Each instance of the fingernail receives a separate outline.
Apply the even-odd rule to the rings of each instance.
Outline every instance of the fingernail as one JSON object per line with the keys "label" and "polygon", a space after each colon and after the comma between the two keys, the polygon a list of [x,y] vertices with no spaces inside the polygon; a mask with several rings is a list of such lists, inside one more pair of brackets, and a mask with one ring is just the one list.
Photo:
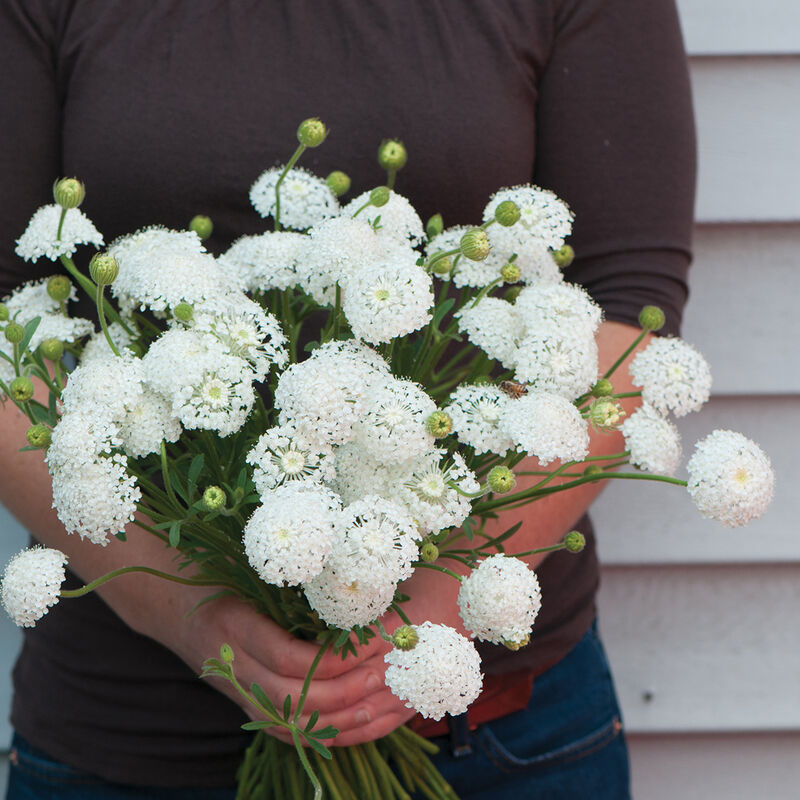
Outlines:
{"label": "fingernail", "polygon": [[377,674],[371,672],[365,680],[365,688],[370,692],[377,690],[381,686],[381,681]]}
{"label": "fingernail", "polygon": [[355,720],[356,724],[360,725],[364,725],[368,724],[371,720],[371,715],[367,709],[361,709],[355,713]]}

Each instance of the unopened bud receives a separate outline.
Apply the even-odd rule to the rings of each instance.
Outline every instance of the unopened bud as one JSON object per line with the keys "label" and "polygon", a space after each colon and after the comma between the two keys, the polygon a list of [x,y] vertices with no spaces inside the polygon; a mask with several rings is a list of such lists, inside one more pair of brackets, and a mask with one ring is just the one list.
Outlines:
{"label": "unopened bud", "polygon": [[395,630],[391,640],[397,649],[406,651],[414,649],[419,639],[418,635],[413,626],[403,625]]}
{"label": "unopened bud", "polygon": [[194,232],[201,240],[207,240],[211,235],[214,227],[211,218],[205,215],[195,215],[191,220],[189,224],[189,230]]}
{"label": "unopened bud", "polygon": [[229,644],[225,643],[221,645],[220,652],[220,659],[224,662],[229,664],[234,661],[234,652],[232,648]]}
{"label": "unopened bud", "polygon": [[426,428],[429,433],[436,438],[441,438],[448,435],[452,429],[452,419],[445,411],[437,410],[432,413],[426,420]]}
{"label": "unopened bud", "polygon": [[7,324],[4,330],[5,337],[10,343],[15,344],[20,343],[24,337],[24,329],[22,325],[12,321]]}
{"label": "unopened bud", "polygon": [[574,553],[581,552],[585,546],[585,536],[578,531],[574,530],[564,536],[564,545],[566,550]]}
{"label": "unopened bud", "polygon": [[505,466],[499,465],[492,468],[489,472],[487,478],[487,482],[491,490],[496,493],[504,493],[512,490],[516,484],[516,479],[512,470]]}
{"label": "unopened bud", "polygon": [[558,267],[563,269],[571,265],[574,260],[575,254],[574,249],[569,244],[565,244],[560,249],[553,251],[553,258]]}
{"label": "unopened bud", "polygon": [[642,308],[639,317],[639,324],[644,330],[651,331],[659,331],[664,325],[666,320],[663,310],[656,306],[649,305]]}
{"label": "unopened bud", "polygon": [[47,448],[51,441],[51,430],[43,424],[37,424],[30,427],[26,432],[26,436],[27,440],[32,447],[43,449]]}
{"label": "unopened bud", "polygon": [[310,148],[314,148],[322,144],[326,137],[328,132],[324,123],[318,118],[309,118],[300,123],[297,132],[297,137],[299,142],[306,147]]}
{"label": "unopened bud", "polygon": [[79,207],[85,198],[85,188],[81,181],[73,177],[74,178],[63,178],[56,180],[53,186],[53,196],[56,203],[64,209],[71,209]]}
{"label": "unopened bud", "polygon": [[429,240],[442,233],[444,228],[442,214],[437,213],[431,216],[426,225],[426,234]]}
{"label": "unopened bud", "polygon": [[500,269],[500,274],[505,283],[516,283],[521,278],[521,269],[514,263],[507,263]]}
{"label": "unopened bud", "polygon": [[390,198],[390,191],[388,187],[384,186],[379,186],[372,190],[370,194],[370,205],[377,207],[381,207],[387,204]]}
{"label": "unopened bud", "polygon": [[91,278],[96,284],[105,286],[113,283],[119,272],[119,267],[115,258],[107,253],[97,253],[91,258],[89,266],[89,270]]}
{"label": "unopened bud", "polygon": [[612,382],[606,378],[600,378],[593,387],[591,393],[595,397],[606,397],[614,394],[614,388]]}
{"label": "unopened bud", "polygon": [[617,401],[608,397],[602,397],[594,400],[591,404],[588,411],[588,419],[594,426],[605,429],[614,428],[619,424],[623,416],[625,416],[625,411]]}
{"label": "unopened bud", "polygon": [[530,635],[526,634],[521,640],[517,641],[502,640],[502,644],[508,649],[512,651],[517,651],[528,644],[529,644],[530,640]]}
{"label": "unopened bud", "polygon": [[46,288],[47,293],[50,298],[59,303],[67,300],[71,293],[72,285],[68,277],[64,275],[55,275],[50,278],[47,283]]}
{"label": "unopened bud", "polygon": [[173,316],[178,320],[182,322],[188,322],[192,320],[193,316],[193,306],[184,302],[180,302],[172,310]]}
{"label": "unopened bud", "polygon": [[58,338],[49,338],[42,341],[39,347],[42,356],[49,361],[56,362],[60,360],[64,351],[64,345]]}
{"label": "unopened bud", "polygon": [[439,549],[436,544],[430,541],[426,541],[420,548],[420,556],[423,561],[429,563],[435,562],[438,558],[439,554]]}
{"label": "unopened bud", "polygon": [[225,491],[218,486],[208,486],[204,492],[203,497],[203,502],[206,508],[211,511],[216,511],[225,507],[227,498]]}
{"label": "unopened bud", "polygon": [[490,251],[490,244],[486,232],[479,228],[473,228],[462,235],[460,242],[460,249],[462,254],[467,258],[474,261],[480,261],[485,260]]}
{"label": "unopened bud", "polygon": [[439,275],[445,275],[450,273],[453,268],[453,260],[449,257],[443,257],[438,259],[433,263],[432,270],[433,273]]}
{"label": "unopened bud", "polygon": [[351,179],[345,172],[336,170],[330,173],[326,178],[326,182],[330,190],[338,197],[343,195],[349,191],[351,184]]}
{"label": "unopened bud", "polygon": [[513,304],[519,296],[523,288],[521,285],[516,285],[508,288],[504,296],[505,300]]}
{"label": "unopened bud", "polygon": [[520,210],[516,203],[510,200],[505,200],[498,205],[495,211],[495,218],[498,223],[506,228],[512,226],[520,219]]}
{"label": "unopened bud", "polygon": [[33,398],[34,392],[34,386],[31,380],[24,376],[18,376],[9,384],[9,391],[12,398],[18,402],[26,402]]}
{"label": "unopened bud", "polygon": [[384,169],[395,172],[403,168],[407,161],[407,152],[405,147],[399,140],[384,140],[381,144],[378,151],[378,163]]}
{"label": "unopened bud", "polygon": [[0,322],[4,322],[8,320],[10,316],[10,312],[5,304],[0,304]]}

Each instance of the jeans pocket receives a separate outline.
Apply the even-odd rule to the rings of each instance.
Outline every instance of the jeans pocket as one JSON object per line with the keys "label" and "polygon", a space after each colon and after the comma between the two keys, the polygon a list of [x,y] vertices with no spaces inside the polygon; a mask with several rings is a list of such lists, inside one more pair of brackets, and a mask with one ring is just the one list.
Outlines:
{"label": "jeans pocket", "polygon": [[14,735],[9,756],[10,768],[12,772],[16,771],[22,776],[45,783],[56,784],[87,785],[99,783],[97,778],[56,760],[45,753],[32,746],[18,735]]}

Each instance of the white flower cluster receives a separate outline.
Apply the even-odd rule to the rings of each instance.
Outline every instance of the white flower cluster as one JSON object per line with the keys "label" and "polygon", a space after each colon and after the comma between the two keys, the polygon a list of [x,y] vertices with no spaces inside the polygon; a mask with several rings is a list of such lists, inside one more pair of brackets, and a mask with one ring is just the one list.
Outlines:
{"label": "white flower cluster", "polygon": [[40,546],[35,546],[17,553],[6,566],[0,586],[0,598],[3,606],[13,621],[20,627],[31,627],[58,602],[62,583],[65,579],[65,566],[68,558],[60,551]]}
{"label": "white flower cluster", "polygon": [[22,236],[17,240],[16,253],[25,260],[34,262],[43,257],[56,261],[62,256],[72,256],[80,244],[91,244],[99,247],[103,245],[104,239],[91,221],[77,208],[67,209],[59,237],[58,232],[62,209],[59,205],[52,204],[40,208],[35,212]]}

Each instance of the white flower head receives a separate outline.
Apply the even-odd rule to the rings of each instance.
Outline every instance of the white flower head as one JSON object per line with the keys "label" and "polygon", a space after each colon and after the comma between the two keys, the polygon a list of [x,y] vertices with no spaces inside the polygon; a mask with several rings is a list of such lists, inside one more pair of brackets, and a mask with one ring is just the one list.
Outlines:
{"label": "white flower head", "polygon": [[81,362],[70,374],[60,397],[66,411],[94,411],[99,415],[104,415],[114,422],[119,422],[137,404],[142,393],[142,382],[143,375],[142,362],[126,350],[121,351],[121,355],[117,356],[108,349],[108,355],[104,357],[98,356]]}
{"label": "white flower head", "polygon": [[174,442],[178,440],[182,431],[182,427],[170,404],[165,398],[153,391],[147,386],[143,386],[141,393],[118,424],[118,428],[122,441],[122,448],[130,457],[140,457],[160,451],[161,441]]}
{"label": "white flower head", "polygon": [[321,485],[295,482],[280,486],[262,495],[262,505],[255,510],[244,528],[244,547],[250,564],[263,581],[276,585],[295,585],[309,580],[319,574],[331,550],[341,508],[338,496]]}
{"label": "white flower head", "polygon": [[335,478],[331,481],[332,486],[342,498],[344,503],[348,504],[371,494],[377,494],[388,497],[394,496],[396,483],[392,467],[389,463],[379,458],[372,457],[357,440],[334,448],[335,458]]}
{"label": "white flower head", "polygon": [[474,448],[477,454],[491,452],[502,455],[514,446],[513,442],[500,426],[500,421],[507,411],[506,406],[512,401],[497,385],[487,384],[459,386],[451,395],[449,403],[444,410],[451,416],[454,431],[460,441]]}
{"label": "white flower head", "polygon": [[630,373],[636,386],[642,387],[642,399],[663,414],[671,411],[678,417],[699,409],[710,397],[711,377],[709,366],[703,356],[690,345],[681,339],[673,337],[657,337],[652,340],[645,349],[636,355],[630,366]]}
{"label": "white flower head", "polygon": [[297,268],[305,256],[309,239],[305,234],[288,231],[281,231],[252,236],[244,236],[236,240],[226,253],[218,258],[219,265],[236,273],[244,287],[250,291],[267,291],[271,289],[284,290],[298,283]]}
{"label": "white flower head", "polygon": [[602,310],[582,287],[567,283],[540,283],[523,288],[514,304],[516,311],[526,328],[535,328],[549,322],[555,327],[586,332],[589,336],[595,333],[602,319]]}
{"label": "white flower head", "polygon": [[716,430],[696,444],[694,452],[687,465],[688,475],[688,490],[696,506],[703,516],[714,518],[727,527],[738,527],[763,514],[773,498],[775,477],[770,461],[758,445],[739,433],[727,430]]}
{"label": "white flower head", "polygon": [[524,328],[514,305],[502,299],[493,297],[485,297],[474,305],[468,305],[457,314],[459,327],[474,345],[482,349],[489,357],[497,360],[508,369],[515,368],[518,345],[524,334]]}
{"label": "white flower head", "polygon": [[[388,202],[380,207],[369,205],[358,213],[358,219],[364,220],[374,227],[377,219],[377,231],[379,235],[393,238],[403,243],[418,245],[424,240],[424,233],[422,221],[408,199],[391,190]],[[371,191],[366,191],[349,202],[342,210],[342,215],[351,217],[369,201]]]}
{"label": "white flower head", "polygon": [[525,395],[509,404],[501,426],[520,450],[536,456],[544,466],[554,460],[571,461],[581,461],[588,453],[589,436],[587,424],[576,407],[562,396],[538,390],[531,390]]}
{"label": "white flower head", "polygon": [[[326,219],[336,216],[339,212],[339,205],[338,201],[326,182],[302,168],[294,167],[288,171],[280,187],[280,221],[282,226],[299,230],[306,230]],[[250,200],[256,211],[263,217],[274,216],[276,200],[275,189],[284,167],[277,167],[265,170],[250,188]]]}
{"label": "white flower head", "polygon": [[534,572],[520,559],[498,554],[481,561],[478,567],[463,579],[458,598],[459,611],[465,626],[474,638],[498,644],[504,643],[512,646],[526,643],[541,606],[541,594],[538,579]]}
{"label": "white flower head", "polygon": [[58,550],[39,546],[35,546],[17,553],[7,565],[4,572],[0,592],[3,606],[15,624],[21,627],[31,627],[57,603],[60,597],[61,586],[65,579],[65,567],[68,558]]}
{"label": "white flower head", "polygon": [[480,671],[480,658],[472,642],[448,626],[427,622],[415,627],[418,637],[417,645],[411,650],[394,649],[384,657],[388,665],[385,676],[386,684],[397,697],[406,701],[406,707],[414,709],[427,718],[439,720],[446,714],[457,715],[465,712],[467,708],[479,695],[482,687],[482,675]]}
{"label": "white flower head", "polygon": [[681,459],[681,444],[678,429],[669,421],[665,419],[649,405],[645,403],[623,422],[620,429],[625,439],[626,448],[630,451],[630,462],[642,469],[661,474],[674,475]]}
{"label": "white flower head", "polygon": [[56,261],[63,255],[72,256],[80,244],[90,244],[100,247],[105,243],[103,237],[84,213],[77,208],[67,209],[61,233],[61,237],[57,237],[59,222],[63,210],[59,205],[51,204],[40,208],[35,212],[22,236],[17,240],[16,253],[25,260],[34,262],[43,257]]}

